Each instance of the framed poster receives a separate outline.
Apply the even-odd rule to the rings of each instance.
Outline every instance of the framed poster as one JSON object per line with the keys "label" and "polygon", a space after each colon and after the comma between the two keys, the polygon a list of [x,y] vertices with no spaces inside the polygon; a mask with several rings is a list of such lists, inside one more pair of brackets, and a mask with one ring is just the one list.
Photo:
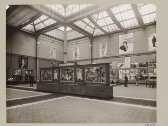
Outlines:
{"label": "framed poster", "polygon": [[130,68],[130,65],[131,57],[125,57],[125,68]]}
{"label": "framed poster", "polygon": [[20,69],[16,70],[14,70],[14,75],[22,75],[22,70]]}
{"label": "framed poster", "polygon": [[80,56],[79,51],[79,47],[75,47],[73,50],[73,59],[79,59],[79,54]]}
{"label": "framed poster", "polygon": [[129,34],[119,35],[119,54],[122,54],[133,53],[133,43],[134,41],[133,37],[133,33],[127,33]]}
{"label": "framed poster", "polygon": [[58,70],[59,69],[55,68],[53,70],[53,81],[55,82],[59,81],[58,76]]}
{"label": "framed poster", "polygon": [[138,76],[138,70],[136,69],[130,69],[130,80],[135,80],[135,76]]}
{"label": "framed poster", "polygon": [[119,80],[123,80],[123,70],[119,70]]}
{"label": "framed poster", "polygon": [[156,50],[157,44],[156,33],[150,33],[152,34],[148,34],[148,51],[152,51]]}
{"label": "framed poster", "polygon": [[52,69],[47,68],[43,68],[42,70],[41,68],[41,81],[52,81]]}
{"label": "framed poster", "polygon": [[106,83],[106,67],[104,66],[94,66],[92,67],[86,67],[85,70],[85,80],[86,82],[95,83]]}
{"label": "framed poster", "polygon": [[19,59],[19,69],[28,69],[28,57],[24,57],[20,56]]}
{"label": "framed poster", "polygon": [[125,67],[124,63],[118,63],[118,68],[124,68]]}
{"label": "framed poster", "polygon": [[74,68],[72,67],[61,67],[60,70],[60,82],[74,82]]}
{"label": "framed poster", "polygon": [[49,53],[49,57],[53,59],[56,59],[56,48],[54,47],[50,47],[50,49],[48,53]]}
{"label": "framed poster", "polygon": [[102,57],[107,56],[107,42],[103,42],[105,43],[99,43],[99,57]]}
{"label": "framed poster", "polygon": [[119,71],[118,70],[114,70],[110,69],[110,81],[113,82],[111,81],[116,82],[119,80]]}
{"label": "framed poster", "polygon": [[83,68],[78,68],[77,66],[76,71],[76,81],[79,82],[83,82],[84,81],[83,74],[84,70],[83,72]]}
{"label": "framed poster", "polygon": [[139,69],[138,74],[139,76],[139,80],[146,80],[148,77],[148,69]]}

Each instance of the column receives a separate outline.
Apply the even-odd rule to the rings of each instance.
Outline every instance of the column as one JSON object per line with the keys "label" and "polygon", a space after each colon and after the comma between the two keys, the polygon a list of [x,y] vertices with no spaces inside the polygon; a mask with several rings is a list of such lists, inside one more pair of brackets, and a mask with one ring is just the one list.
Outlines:
{"label": "column", "polygon": [[36,36],[36,52],[35,57],[36,55],[35,59],[35,63],[36,73],[33,74],[36,75],[36,79],[37,83],[39,80],[38,76],[39,78],[39,65],[38,52],[38,36]]}
{"label": "column", "polygon": [[90,39],[90,43],[91,55],[91,65],[93,62],[93,41],[94,40]]}
{"label": "column", "polygon": [[67,63],[67,26],[64,26],[64,50],[63,54],[64,58],[64,63]]}

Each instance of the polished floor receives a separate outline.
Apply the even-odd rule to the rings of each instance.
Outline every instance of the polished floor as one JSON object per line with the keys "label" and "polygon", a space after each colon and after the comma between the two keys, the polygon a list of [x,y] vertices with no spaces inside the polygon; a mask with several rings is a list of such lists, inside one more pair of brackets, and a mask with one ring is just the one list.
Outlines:
{"label": "polished floor", "polygon": [[10,123],[156,123],[156,109],[157,111],[156,102],[156,89],[152,88],[147,88],[143,85],[139,86],[132,85],[128,85],[128,87],[118,86],[114,87],[114,99],[102,99],[88,98],[80,96],[72,96],[64,94],[52,93],[41,92],[37,92],[35,88],[31,88],[27,85],[19,85],[13,87],[7,88],[7,122]]}

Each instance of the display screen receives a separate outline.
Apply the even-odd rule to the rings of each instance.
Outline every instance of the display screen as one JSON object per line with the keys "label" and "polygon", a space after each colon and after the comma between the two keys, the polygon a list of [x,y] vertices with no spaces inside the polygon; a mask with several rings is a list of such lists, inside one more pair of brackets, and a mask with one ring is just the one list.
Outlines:
{"label": "display screen", "polygon": [[52,81],[52,69],[41,69],[41,81]]}
{"label": "display screen", "polygon": [[85,80],[86,82],[97,83],[106,83],[106,67],[104,66],[98,66],[96,67],[86,67],[85,70]]}
{"label": "display screen", "polygon": [[60,81],[63,82],[74,82],[74,68],[68,67],[63,67],[65,68],[60,68]]}
{"label": "display screen", "polygon": [[78,82],[82,82],[83,80],[83,69],[81,68],[76,68],[76,81]]}

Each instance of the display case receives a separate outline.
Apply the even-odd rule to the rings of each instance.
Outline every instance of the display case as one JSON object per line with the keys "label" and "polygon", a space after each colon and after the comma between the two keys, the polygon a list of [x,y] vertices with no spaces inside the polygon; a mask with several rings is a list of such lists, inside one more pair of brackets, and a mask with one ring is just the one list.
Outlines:
{"label": "display case", "polygon": [[65,67],[60,67],[60,82],[69,83],[74,83],[75,81],[74,80],[75,76],[74,78],[75,74],[75,71],[74,66],[63,66]]}
{"label": "display case", "polygon": [[40,81],[51,82],[52,82],[52,74],[53,76],[52,72],[52,68],[41,68],[40,73]]}

